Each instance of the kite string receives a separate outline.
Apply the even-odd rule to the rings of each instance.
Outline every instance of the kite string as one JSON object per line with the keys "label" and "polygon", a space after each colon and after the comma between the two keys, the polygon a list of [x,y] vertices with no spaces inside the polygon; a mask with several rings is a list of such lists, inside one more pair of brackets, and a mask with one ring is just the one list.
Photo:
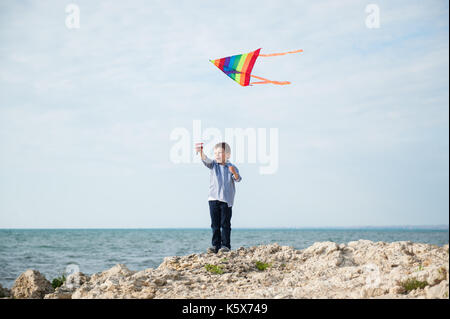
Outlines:
{"label": "kite string", "polygon": [[301,49],[299,50],[292,51],[280,53],[266,54],[259,54],[259,57],[266,57],[279,56],[289,54],[303,52],[303,50]]}
{"label": "kite string", "polygon": [[[261,80],[262,81],[249,83],[250,85],[255,84],[270,84],[283,85],[287,85],[292,83],[288,81],[274,81],[254,75],[250,74],[250,78],[251,77]],[[232,70],[227,73],[231,73],[244,74],[244,73],[239,71],[233,70]]]}
{"label": "kite string", "polygon": [[248,84],[270,84],[283,85],[287,85],[292,83],[288,81],[273,81],[257,76],[253,75],[249,75],[252,77],[263,81],[257,82],[253,82]]}
{"label": "kite string", "polygon": [[[291,84],[291,82],[287,81],[273,81],[260,77],[254,75],[250,75],[251,77],[256,78],[263,81],[248,83],[251,84],[267,84],[286,85]],[[261,57],[283,56],[282,55],[297,53],[302,52],[303,52],[302,48],[298,50],[285,52],[280,53],[266,54],[260,54],[257,56]]]}

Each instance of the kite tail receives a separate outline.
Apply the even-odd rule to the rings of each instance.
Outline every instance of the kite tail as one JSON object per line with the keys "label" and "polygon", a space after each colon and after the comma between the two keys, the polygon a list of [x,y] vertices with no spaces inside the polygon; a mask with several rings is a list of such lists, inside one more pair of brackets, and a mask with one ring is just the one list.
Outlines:
{"label": "kite tail", "polygon": [[253,75],[249,75],[252,77],[263,81],[257,82],[248,83],[251,85],[254,84],[270,84],[283,85],[287,85],[292,83],[288,81],[273,81],[257,76]]}
{"label": "kite tail", "polygon": [[303,52],[303,50],[301,49],[299,50],[292,51],[280,53],[268,54],[259,54],[259,57],[266,57],[279,56],[289,54]]}

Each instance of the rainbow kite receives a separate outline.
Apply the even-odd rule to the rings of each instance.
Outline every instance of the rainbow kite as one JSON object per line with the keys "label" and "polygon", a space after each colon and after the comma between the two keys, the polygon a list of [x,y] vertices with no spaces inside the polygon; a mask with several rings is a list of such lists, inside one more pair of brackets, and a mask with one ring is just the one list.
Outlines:
{"label": "rainbow kite", "polygon": [[[281,53],[269,54],[260,54],[261,48],[249,53],[231,56],[214,60],[209,60],[228,76],[234,80],[242,86],[246,86],[254,84],[265,84],[272,83],[270,84],[284,85],[291,83],[287,81],[273,81],[257,76],[251,74],[255,62],[258,57],[267,57],[276,56],[294,53],[303,52],[303,50],[299,50]],[[262,80],[258,82],[254,82],[250,83],[250,77]]]}

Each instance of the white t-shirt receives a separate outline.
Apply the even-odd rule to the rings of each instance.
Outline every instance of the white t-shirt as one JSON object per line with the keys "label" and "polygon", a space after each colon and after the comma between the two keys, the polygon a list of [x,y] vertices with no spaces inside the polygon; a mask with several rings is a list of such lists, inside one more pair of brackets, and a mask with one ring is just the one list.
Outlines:
{"label": "white t-shirt", "polygon": [[[210,196],[209,196],[208,199],[208,201],[210,201],[219,200],[214,198]],[[226,201],[222,201],[220,202],[224,202]]]}

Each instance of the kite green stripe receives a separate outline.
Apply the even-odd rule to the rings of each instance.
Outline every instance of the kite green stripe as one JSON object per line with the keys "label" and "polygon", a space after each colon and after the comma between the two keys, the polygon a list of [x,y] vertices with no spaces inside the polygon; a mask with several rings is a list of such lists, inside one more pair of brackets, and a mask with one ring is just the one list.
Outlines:
{"label": "kite green stripe", "polygon": [[[237,66],[236,69],[237,70],[240,72],[242,71],[244,63],[246,59],[248,54],[242,54],[240,58]],[[239,74],[237,74],[236,79],[237,82],[240,83],[241,77],[242,76],[239,72]]]}
{"label": "kite green stripe", "polygon": [[239,71],[241,70],[237,69],[237,67],[242,57],[242,55],[238,56],[236,56],[235,60],[234,58],[232,69]]}

